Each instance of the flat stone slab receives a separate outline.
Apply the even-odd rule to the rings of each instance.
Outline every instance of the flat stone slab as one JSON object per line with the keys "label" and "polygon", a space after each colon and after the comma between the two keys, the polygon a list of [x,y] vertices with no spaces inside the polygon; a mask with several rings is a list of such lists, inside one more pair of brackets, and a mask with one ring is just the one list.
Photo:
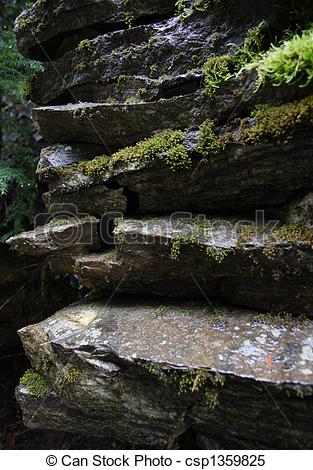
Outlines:
{"label": "flat stone slab", "polygon": [[21,254],[25,254],[30,256],[37,257],[49,256],[53,254],[65,253],[65,255],[73,251],[76,253],[87,251],[92,251],[100,249],[100,241],[97,232],[97,226],[99,221],[94,217],[84,217],[86,218],[73,217],[69,218],[68,213],[62,218],[59,216],[51,220],[48,224],[35,228],[35,230],[21,233],[8,239],[6,243],[16,250]]}
{"label": "flat stone slab", "polygon": [[[166,163],[162,154],[156,155],[153,161],[138,160],[130,163],[122,161],[112,169],[91,176],[72,165],[72,171],[63,172],[68,166],[61,161],[60,153],[64,162],[68,159],[65,150],[67,145],[59,146],[56,153],[52,149],[48,161],[54,161],[59,157],[60,164],[47,163],[45,155],[40,168],[40,178],[49,182],[51,204],[58,199],[58,194],[71,194],[71,199],[75,201],[81,210],[80,201],[86,201],[81,192],[89,188],[90,194],[95,193],[95,198],[100,202],[96,205],[84,203],[83,211],[99,216],[99,209],[102,214],[121,205],[119,201],[111,208],[106,198],[99,200],[96,195],[99,185],[121,188],[110,191],[125,191],[125,201],[127,194],[136,214],[168,213],[174,211],[185,211],[209,213],[228,210],[263,209],[288,204],[293,197],[297,197],[300,191],[304,192],[313,187],[313,165],[311,156],[313,151],[313,140],[310,126],[290,132],[285,140],[269,142],[265,139],[257,144],[243,144],[236,141],[239,129],[238,125],[229,129],[233,134],[233,142],[228,144],[225,149],[218,154],[204,158],[197,153],[198,131],[184,133],[184,146],[190,158],[190,169],[178,167],[173,172]],[[78,145],[77,159],[86,147]],[[227,130],[218,135],[226,135]],[[96,214],[93,207],[97,207]]]}
{"label": "flat stone slab", "polygon": [[[273,445],[274,426],[282,425],[283,419],[266,389],[271,393],[292,423],[292,428],[284,426],[283,437],[277,432],[275,443],[285,448],[307,444],[313,430],[306,418],[312,409],[313,333],[312,322],[276,318],[251,311],[218,305],[211,306],[203,302],[186,302],[166,301],[161,304],[156,298],[138,298],[133,296],[76,304],[60,311],[52,317],[38,324],[23,328],[19,333],[27,354],[37,371],[44,371],[57,393],[43,402],[35,416],[31,414],[37,402],[23,386],[17,390],[27,426],[60,429],[78,429],[89,434],[110,435],[131,442],[136,446],[164,446],[189,427],[218,441],[222,426],[227,443],[234,446],[246,438],[249,429],[250,442],[254,440],[256,426],[263,431],[254,443],[254,447]],[[226,380],[224,385],[208,387],[219,394],[220,402],[213,410],[204,402],[204,398],[194,384],[197,374],[217,373]],[[179,394],[170,377],[174,372],[179,375],[186,372],[192,376],[190,391]],[[58,377],[70,365],[79,371],[75,380],[64,388]],[[240,418],[241,430],[236,438],[231,436],[235,429],[239,430],[238,413],[235,420],[233,413],[242,409],[243,395],[247,400],[246,413]],[[215,425],[222,412],[224,417],[223,425]],[[263,418],[256,424],[255,417],[259,412]],[[250,408],[249,399],[253,400],[254,412]],[[51,424],[47,418],[52,417]]]}
{"label": "flat stone slab", "polygon": [[212,298],[221,297],[234,304],[278,312],[286,311],[298,314],[313,315],[313,270],[312,229],[304,229],[298,226],[288,225],[278,227],[264,234],[258,232],[253,221],[240,224],[227,220],[214,219],[202,221],[186,220],[179,225],[175,220],[168,218],[156,218],[152,219],[129,219],[117,221],[114,232],[116,249],[105,254],[92,254],[75,257],[74,271],[87,287],[129,293],[145,293],[182,298]]}
{"label": "flat stone slab", "polygon": [[191,127],[200,125],[209,115],[204,105],[205,99],[203,90],[183,96],[179,96],[169,99],[163,99],[149,103],[144,102],[131,104],[86,103],[72,104],[57,106],[48,106],[35,108],[34,115],[39,124],[41,132],[47,142],[52,143],[83,142],[103,145],[109,152],[132,144],[150,135],[154,132],[167,129],[185,128],[187,122]]}

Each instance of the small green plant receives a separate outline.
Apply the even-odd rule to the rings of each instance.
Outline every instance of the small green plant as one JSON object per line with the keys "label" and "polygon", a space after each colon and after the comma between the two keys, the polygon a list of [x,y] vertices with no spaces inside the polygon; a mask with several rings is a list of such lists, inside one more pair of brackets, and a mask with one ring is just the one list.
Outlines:
{"label": "small green plant", "polygon": [[168,307],[164,306],[161,306],[156,309],[155,314],[158,317],[163,317],[168,311]]}
{"label": "small green plant", "polygon": [[263,20],[259,25],[249,30],[243,44],[240,46],[233,44],[232,46],[238,50],[233,54],[229,53],[219,56],[210,56],[203,66],[205,91],[208,98],[212,100],[215,96],[216,91],[222,83],[224,83],[233,77],[242,70],[242,68],[260,53],[264,45],[268,24]]}
{"label": "small green plant", "polygon": [[230,54],[226,54],[221,56],[213,56],[208,59],[205,63],[203,67],[204,78],[205,92],[208,98],[213,99],[215,95],[216,90],[220,87],[221,83],[226,82],[235,75],[232,69],[235,62],[235,56]]}
{"label": "small green plant", "polygon": [[225,377],[220,375],[219,373],[213,373],[201,369],[197,370],[191,370],[187,371],[183,370],[176,370],[166,366],[148,363],[141,364],[141,366],[147,370],[150,374],[154,375],[162,382],[168,384],[172,384],[176,386],[179,394],[191,394],[196,393],[202,395],[207,405],[213,410],[219,403],[218,394],[218,388],[223,386],[225,382]]}
{"label": "small green plant", "polygon": [[27,390],[31,394],[38,399],[42,399],[46,397],[51,391],[51,387],[49,383],[45,377],[38,372],[32,369],[26,371],[20,380],[20,384],[24,386]]}
{"label": "small green plant", "polygon": [[196,151],[202,156],[207,158],[213,155],[217,155],[221,153],[227,147],[225,146],[233,140],[231,134],[224,134],[221,136],[217,136],[216,128],[214,122],[210,120],[206,120],[200,127],[200,132],[197,143]]}
{"label": "small green plant", "polygon": [[204,12],[210,9],[220,6],[224,6],[225,10],[229,11],[233,4],[235,0],[177,0],[176,5],[176,14],[178,14],[182,20],[185,20],[192,16],[195,12],[199,11],[200,12]]}
{"label": "small green plant", "polygon": [[82,373],[75,365],[71,364],[67,364],[61,374],[60,373],[61,377],[62,387],[65,387],[76,382],[81,378],[82,374]]}
{"label": "small green plant", "polygon": [[245,69],[249,70],[256,69],[258,74],[257,86],[259,87],[270,81],[275,86],[287,85],[296,83],[303,87],[309,85],[313,79],[313,27],[301,33],[301,35],[297,34],[290,39],[284,41],[278,46],[272,46],[270,49],[255,60],[245,66]]}
{"label": "small green plant", "polygon": [[172,241],[170,253],[170,258],[175,261],[177,261],[179,258],[181,251],[181,240],[179,239]]}
{"label": "small green plant", "polygon": [[89,49],[91,48],[91,41],[89,39],[85,39],[80,42],[78,47],[80,50]]}

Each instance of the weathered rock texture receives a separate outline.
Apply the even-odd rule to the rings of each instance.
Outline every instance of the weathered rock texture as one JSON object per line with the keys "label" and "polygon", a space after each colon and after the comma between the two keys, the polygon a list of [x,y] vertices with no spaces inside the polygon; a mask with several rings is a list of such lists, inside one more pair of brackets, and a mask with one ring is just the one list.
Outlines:
{"label": "weathered rock texture", "polygon": [[[211,212],[230,210],[264,209],[273,206],[285,204],[293,197],[313,186],[313,164],[312,157],[313,147],[312,128],[309,126],[288,135],[285,142],[263,142],[252,145],[241,144],[236,141],[229,143],[222,154],[203,159],[196,151],[198,132],[186,133],[184,144],[190,156],[191,161],[189,169],[179,168],[171,171],[161,155],[152,161],[122,162],[114,168],[93,176],[87,175],[78,170],[62,174],[66,157],[65,152],[58,148],[58,154],[63,156],[59,163],[55,162],[53,150],[49,158],[44,154],[39,171],[41,178],[49,182],[50,195],[46,202],[48,206],[64,198],[64,202],[75,201],[80,211],[85,211],[96,216],[104,214],[110,210],[120,210],[122,213],[127,206],[121,195],[122,191],[138,214],[168,213],[172,211]],[[120,189],[108,189],[108,197],[116,199],[116,203],[109,206],[106,198],[102,198],[102,203],[97,196],[99,188],[103,187]],[[88,206],[85,196],[87,189],[90,196]],[[236,127],[234,135],[239,131]],[[46,172],[44,166],[48,168]]]}
{"label": "weathered rock texture", "polygon": [[[114,437],[140,447],[165,448],[173,443],[179,435],[190,429],[230,448],[252,447],[267,448],[312,448],[312,363],[313,331],[311,322],[292,321],[285,323],[244,310],[210,308],[206,303],[187,302],[182,304],[166,301],[164,305],[154,299],[126,298],[114,299],[107,307],[102,301],[73,305],[40,324],[24,328],[19,332],[26,351],[36,369],[45,373],[52,389],[47,399],[41,402],[32,397],[23,386],[18,389],[17,396],[24,410],[27,424],[31,427],[60,429]],[[66,374],[69,370],[76,371],[74,381],[69,381]],[[184,391],[184,380],[192,370],[193,374]],[[205,382],[196,389],[201,377],[206,377]]]}
{"label": "weathered rock texture", "polygon": [[249,306],[266,310],[313,314],[312,296],[313,270],[312,230],[296,235],[286,226],[266,235],[249,233],[251,226],[247,225],[236,227],[232,224],[226,225],[217,220],[201,224],[186,222],[177,227],[168,219],[155,219],[151,221],[137,220],[126,220],[119,223],[115,229],[116,251],[105,254],[93,254],[75,258],[74,272],[80,275],[83,283],[90,287],[129,293],[148,293],[171,297],[186,298],[222,297],[233,304]]}
{"label": "weathered rock texture", "polygon": [[[26,375],[16,393],[28,427],[66,430],[115,438],[138,448],[174,448],[185,433],[192,431],[202,448],[312,448],[313,333],[311,320],[313,300],[312,280],[313,102],[311,86],[257,87],[256,72],[239,72],[234,63],[231,78],[218,57],[209,86],[204,61],[229,52],[238,60],[252,45],[259,51],[269,47],[271,41],[297,22],[287,1],[187,2],[187,8],[180,17],[173,1],[123,0],[40,1],[18,19],[16,29],[19,48],[24,54],[47,62],[45,71],[30,82],[30,96],[37,105],[34,114],[48,145],[42,152],[37,174],[48,187],[43,199],[54,220],[50,224],[9,240],[9,244],[49,264],[52,271],[78,274],[82,284],[97,292],[85,302],[71,306],[39,324],[24,328],[19,333],[34,370]],[[254,220],[255,210],[265,210],[265,219],[280,218],[282,223],[266,230],[247,222],[235,225],[239,219]],[[169,214],[175,211],[185,211],[210,217],[181,221],[173,227]],[[79,239],[67,238],[72,230],[81,231]],[[73,217],[65,224],[59,220],[63,213]],[[60,245],[59,238],[71,241]]]}

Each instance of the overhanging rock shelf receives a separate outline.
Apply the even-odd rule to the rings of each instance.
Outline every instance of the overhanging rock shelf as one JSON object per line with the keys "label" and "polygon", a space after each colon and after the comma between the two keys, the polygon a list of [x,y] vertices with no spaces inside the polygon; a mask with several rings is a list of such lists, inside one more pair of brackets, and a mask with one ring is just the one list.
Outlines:
{"label": "overhanging rock shelf", "polygon": [[[24,55],[46,62],[45,71],[33,78],[28,91],[37,108],[33,111],[48,146],[43,150],[36,174],[48,188],[43,200],[53,219],[43,226],[9,239],[8,243],[18,251],[49,265],[54,272],[72,272],[91,292],[84,301],[69,306],[43,322],[20,329],[20,336],[33,368],[25,374],[16,392],[26,425],[32,428],[64,430],[117,439],[137,448],[174,448],[188,435],[199,448],[312,448],[313,436],[313,289],[313,158],[313,87],[267,85],[256,90],[256,72],[243,72],[221,81],[213,96],[209,96],[202,64],[209,58],[245,48],[255,33],[263,36],[253,47],[269,47],[269,37],[278,36],[289,26],[288,1],[204,2],[201,8],[198,1],[185,2],[187,10],[177,12],[176,1],[81,0],[77,1],[40,0],[16,20],[18,46]],[[265,210],[265,230],[253,224],[255,210]],[[173,211],[190,212],[177,220],[169,216]]]}

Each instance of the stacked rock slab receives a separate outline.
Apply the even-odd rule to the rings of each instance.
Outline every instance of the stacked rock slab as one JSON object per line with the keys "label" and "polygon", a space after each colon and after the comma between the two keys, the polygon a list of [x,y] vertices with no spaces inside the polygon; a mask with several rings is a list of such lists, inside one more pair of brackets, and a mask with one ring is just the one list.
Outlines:
{"label": "stacked rock slab", "polygon": [[[86,287],[94,291],[82,302],[73,304],[38,324],[23,328],[19,333],[33,369],[24,376],[16,394],[29,428],[64,430],[118,439],[136,448],[176,448],[188,435],[199,448],[313,448],[313,328],[311,318],[313,313],[312,152],[313,97],[311,88],[265,86],[256,90],[256,74],[246,72],[222,82],[213,99],[205,91],[202,64],[211,56],[225,54],[229,48],[242,45],[250,30],[264,23],[275,33],[286,27],[285,2],[271,1],[203,2],[185,2],[188,14],[178,14],[174,1],[81,0],[77,1],[40,0],[18,18],[15,31],[22,54],[47,62],[45,71],[30,83],[31,98],[38,106],[33,113],[49,146],[42,151],[37,174],[48,187],[44,200],[52,219],[44,226],[10,239],[8,243],[19,251],[48,263],[53,271],[74,273]],[[254,224],[255,210],[259,216],[265,210],[264,225]]]}

